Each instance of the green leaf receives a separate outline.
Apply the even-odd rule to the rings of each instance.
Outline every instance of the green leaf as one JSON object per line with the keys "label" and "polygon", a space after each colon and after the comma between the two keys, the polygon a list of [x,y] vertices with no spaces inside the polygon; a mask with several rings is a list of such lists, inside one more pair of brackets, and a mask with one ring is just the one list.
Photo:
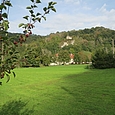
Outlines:
{"label": "green leaf", "polygon": [[53,2],[52,5],[58,4],[57,3],[57,2]]}
{"label": "green leaf", "polygon": [[23,23],[21,23],[20,22],[19,27],[21,27],[25,24]]}
{"label": "green leaf", "polygon": [[11,6],[13,5],[9,2],[11,1],[7,1],[6,0],[5,5],[10,6]]}
{"label": "green leaf", "polygon": [[55,8],[52,6],[48,6],[48,10],[49,9]]}
{"label": "green leaf", "polygon": [[33,14],[30,16],[35,17],[35,15]]}
{"label": "green leaf", "polygon": [[7,31],[9,27],[9,23],[8,20],[4,20],[2,24],[3,24],[4,30]]}
{"label": "green leaf", "polygon": [[28,20],[29,16],[24,16],[23,18],[27,20]]}
{"label": "green leaf", "polygon": [[34,12],[33,10],[29,10],[29,11],[32,15]]}
{"label": "green leaf", "polygon": [[0,10],[5,9],[6,10],[7,9],[5,5],[1,4],[0,6]]}
{"label": "green leaf", "polygon": [[31,0],[31,2],[34,2],[34,0]]}
{"label": "green leaf", "polygon": [[38,13],[35,15],[38,16],[42,14]]}
{"label": "green leaf", "polygon": [[7,18],[8,18],[8,17],[7,13],[3,13],[2,16],[2,17]]}
{"label": "green leaf", "polygon": [[32,7],[37,8],[37,6],[35,5]]}
{"label": "green leaf", "polygon": [[27,6],[26,9],[33,9],[29,6]]}
{"label": "green leaf", "polygon": [[49,6],[51,6],[53,2],[49,2],[49,4],[48,2]]}
{"label": "green leaf", "polygon": [[0,10],[2,10],[4,6],[5,5],[0,5]]}
{"label": "green leaf", "polygon": [[56,9],[53,7],[51,10],[55,12],[56,12]]}
{"label": "green leaf", "polygon": [[46,12],[47,11],[47,7],[45,7],[42,9]]}
{"label": "green leaf", "polygon": [[37,18],[38,21],[41,22],[41,18]]}
{"label": "green leaf", "polygon": [[35,18],[32,18],[32,21],[35,21]]}
{"label": "green leaf", "polygon": [[46,22],[46,17],[44,16],[42,16],[42,19],[43,17]]}
{"label": "green leaf", "polygon": [[36,3],[41,3],[41,1],[40,0],[36,0]]}

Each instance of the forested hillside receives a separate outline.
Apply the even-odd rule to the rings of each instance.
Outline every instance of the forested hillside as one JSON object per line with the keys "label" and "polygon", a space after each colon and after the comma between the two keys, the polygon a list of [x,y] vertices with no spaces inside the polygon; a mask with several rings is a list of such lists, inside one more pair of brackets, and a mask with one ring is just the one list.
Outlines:
{"label": "forested hillside", "polygon": [[[91,57],[94,52],[99,49],[103,49],[107,52],[113,52],[113,45],[112,40],[114,40],[115,38],[115,31],[107,28],[101,27],[95,27],[95,28],[80,30],[72,30],[67,32],[63,31],[65,32],[50,33],[52,34],[46,36],[34,35],[29,36],[25,42],[18,49],[18,50],[20,53],[19,58],[19,62],[18,66],[23,66],[27,67],[30,66],[35,67],[37,66],[38,67],[42,65],[47,66],[51,63],[63,62],[63,64],[64,64],[71,61],[73,58],[75,63],[79,63],[86,62],[84,63],[91,62]],[[15,36],[17,43],[18,41],[18,37],[16,37],[19,34],[15,33],[10,33],[11,38],[12,37]],[[70,56],[70,54],[73,54],[73,57]]]}

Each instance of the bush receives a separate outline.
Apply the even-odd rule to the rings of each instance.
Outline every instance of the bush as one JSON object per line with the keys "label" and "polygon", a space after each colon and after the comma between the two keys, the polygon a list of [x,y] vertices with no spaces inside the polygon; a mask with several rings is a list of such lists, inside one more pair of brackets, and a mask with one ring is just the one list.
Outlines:
{"label": "bush", "polygon": [[108,53],[103,50],[99,50],[97,51],[96,51],[92,58],[92,66],[95,68],[102,69],[111,68],[115,68],[115,59],[112,53],[110,52]]}

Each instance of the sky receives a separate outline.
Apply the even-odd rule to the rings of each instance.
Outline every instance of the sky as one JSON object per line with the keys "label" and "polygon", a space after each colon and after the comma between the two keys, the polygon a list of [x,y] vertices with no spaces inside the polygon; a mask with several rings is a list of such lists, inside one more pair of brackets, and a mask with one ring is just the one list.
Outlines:
{"label": "sky", "polygon": [[[55,14],[55,12],[51,12],[47,15],[46,16],[46,21],[42,20],[42,22],[41,23],[37,23],[35,24],[35,28],[33,29],[33,33],[39,35],[48,35],[51,33],[53,33],[65,31],[76,30],[88,28],[97,27],[97,26],[100,27],[101,26],[115,30],[115,0],[41,0],[41,2],[43,3],[39,4],[38,12],[42,12],[43,7],[47,5],[49,1],[54,1],[58,3],[55,6],[55,7],[57,11]],[[14,6],[10,8],[9,16],[10,26],[10,27],[9,31],[11,32],[22,33],[23,29],[18,27],[19,23],[25,22],[25,20],[23,20],[23,16],[27,15],[28,13],[27,9],[26,11],[26,6],[29,6],[31,2],[29,1],[31,0],[11,0],[12,5]]]}

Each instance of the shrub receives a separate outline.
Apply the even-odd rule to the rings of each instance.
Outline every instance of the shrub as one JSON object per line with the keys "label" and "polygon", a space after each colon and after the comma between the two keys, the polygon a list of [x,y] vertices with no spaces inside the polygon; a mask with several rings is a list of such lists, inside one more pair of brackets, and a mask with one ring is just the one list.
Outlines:
{"label": "shrub", "polygon": [[111,52],[107,53],[107,52],[103,50],[100,50],[96,51],[94,55],[92,57],[92,65],[94,68],[103,69],[110,68],[114,68],[115,66],[115,59],[112,53]]}

